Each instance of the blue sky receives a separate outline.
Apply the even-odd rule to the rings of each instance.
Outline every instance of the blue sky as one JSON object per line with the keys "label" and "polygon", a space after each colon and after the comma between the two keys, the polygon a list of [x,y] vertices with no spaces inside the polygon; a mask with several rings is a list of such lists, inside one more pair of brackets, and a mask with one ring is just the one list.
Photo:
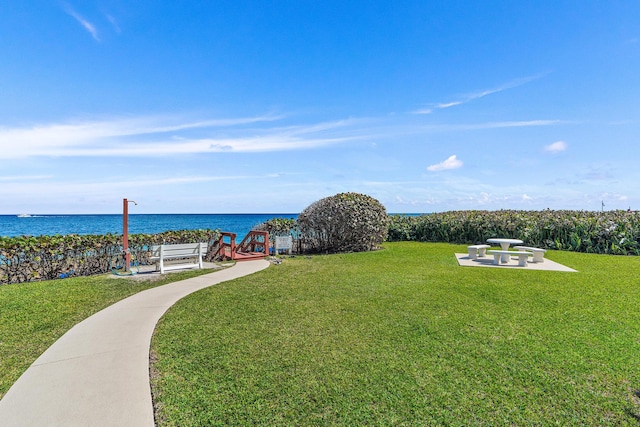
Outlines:
{"label": "blue sky", "polygon": [[0,213],[120,213],[125,196],[139,203],[129,213],[296,213],[322,197],[352,190],[380,199],[389,212],[437,212],[462,209],[602,209],[640,209],[640,1],[294,1],[26,0],[2,2],[0,17]]}

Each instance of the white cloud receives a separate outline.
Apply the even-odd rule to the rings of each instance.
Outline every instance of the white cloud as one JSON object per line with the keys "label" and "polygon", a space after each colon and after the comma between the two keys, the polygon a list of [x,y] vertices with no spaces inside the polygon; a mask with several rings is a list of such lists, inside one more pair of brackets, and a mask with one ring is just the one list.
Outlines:
{"label": "white cloud", "polygon": [[[361,135],[344,134],[337,131],[353,124],[355,120],[344,120],[304,125],[255,129],[254,124],[279,120],[278,116],[266,115],[244,118],[194,121],[171,117],[144,117],[57,124],[49,124],[18,128],[0,128],[0,146],[11,146],[15,149],[0,151],[0,159],[37,157],[42,156],[61,157],[84,156],[128,156],[149,157],[182,154],[205,153],[228,151],[245,152],[261,152],[308,149],[358,139]],[[224,127],[224,133],[216,129]]]}
{"label": "white cloud", "polygon": [[472,99],[476,99],[474,98],[470,98],[466,101],[457,101],[446,103],[442,103],[436,104],[436,108],[440,109],[444,109],[459,105],[463,104],[463,103],[467,102]]}
{"label": "white cloud", "polygon": [[31,194],[39,194],[38,198],[57,197],[61,194],[73,194],[87,196],[97,193],[102,194],[122,194],[131,191],[132,181],[135,182],[135,190],[139,192],[161,187],[174,185],[179,187],[184,184],[192,184],[223,181],[230,181],[235,182],[240,180],[251,181],[264,180],[271,177],[267,174],[257,175],[199,175],[178,177],[162,176],[146,177],[142,176],[122,178],[105,177],[101,179],[81,182],[70,180],[61,180],[42,182],[22,182],[2,187],[0,193],[3,198],[10,195]]}
{"label": "white cloud", "polygon": [[[358,140],[366,140],[373,144],[377,144],[376,140],[391,136],[421,134],[432,132],[444,132],[511,127],[548,126],[563,123],[557,120],[540,120],[452,125],[414,125],[404,126],[400,123],[382,121],[378,119],[347,119],[296,125],[278,125],[288,116],[269,114],[225,119],[196,119],[182,115],[165,115],[122,117],[90,120],[78,120],[55,123],[43,123],[26,126],[0,126],[0,146],[13,146],[12,150],[0,150],[0,159],[12,159],[36,157],[86,157],[127,156],[146,157],[219,152],[265,152],[309,149]],[[451,165],[446,164],[447,168],[459,167],[454,156]]]}
{"label": "white cloud", "polygon": [[13,176],[0,176],[0,181],[16,181],[21,182],[35,180],[45,180],[50,179],[53,177],[50,175],[17,175]]}
{"label": "white cloud", "polygon": [[461,99],[454,101],[443,103],[438,103],[432,106],[434,108],[423,108],[412,112],[412,114],[429,114],[433,112],[433,109],[445,109],[464,104],[483,97],[517,87],[538,79],[544,76],[546,74],[539,74],[517,79],[516,79],[494,88],[482,90],[461,96]]}
{"label": "white cloud", "polygon": [[617,193],[613,193],[605,192],[600,195],[600,198],[604,200],[611,199],[618,201],[626,201],[630,198],[628,196],[623,194]]}
{"label": "white cloud", "polygon": [[[412,132],[419,131],[452,132],[461,131],[495,129],[518,127],[537,127],[570,124],[570,122],[554,119],[549,119],[543,120],[516,121],[490,122],[470,124],[441,124],[427,125],[414,128],[409,128]],[[396,135],[401,130],[395,130]]]}
{"label": "white cloud", "polygon": [[553,154],[565,151],[568,147],[568,145],[563,141],[558,141],[546,146],[545,146],[544,150],[548,152],[555,153]]}
{"label": "white cloud", "polygon": [[456,169],[462,167],[463,162],[458,159],[456,155],[452,155],[444,161],[440,163],[432,165],[427,167],[427,170],[432,171],[432,172],[445,170]]}
{"label": "white cloud", "polygon": [[530,120],[528,121],[517,121],[501,122],[497,122],[487,123],[477,127],[488,128],[498,128],[519,127],[546,126],[564,123],[558,120]]}
{"label": "white cloud", "polygon": [[65,12],[75,19],[86,31],[90,33],[94,40],[100,41],[99,35],[95,25],[90,22],[83,17],[72,8],[69,4],[64,4]]}
{"label": "white cloud", "polygon": [[121,33],[121,29],[116,20],[113,16],[107,13],[106,15],[105,13],[105,18],[108,20],[115,32],[119,34]]}
{"label": "white cloud", "polygon": [[479,196],[473,196],[472,199],[474,202],[480,205],[485,205],[489,203],[493,202],[493,198],[490,194],[485,192],[481,192]]}

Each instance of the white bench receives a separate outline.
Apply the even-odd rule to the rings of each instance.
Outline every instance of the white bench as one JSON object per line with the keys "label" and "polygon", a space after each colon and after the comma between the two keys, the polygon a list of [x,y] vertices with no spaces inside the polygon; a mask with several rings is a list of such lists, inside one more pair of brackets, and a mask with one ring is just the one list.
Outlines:
{"label": "white bench", "polygon": [[477,258],[478,257],[484,257],[485,255],[485,251],[490,248],[490,245],[479,244],[481,245],[476,245],[468,246],[468,257],[473,260]]}
{"label": "white bench", "polygon": [[[151,246],[151,252],[150,261],[156,261],[156,265],[159,265],[160,271],[163,275],[165,271],[189,268],[203,268],[203,257],[206,253],[208,247],[207,243],[190,243],[188,244],[164,244]],[[165,260],[175,260],[176,259],[196,259],[191,263],[182,263],[165,266]]]}
{"label": "white bench", "polygon": [[514,246],[514,249],[528,251],[533,253],[533,258],[532,262],[544,262],[544,255],[547,251],[544,249],[532,247],[522,246]]}
{"label": "white bench", "polygon": [[529,256],[533,256],[533,253],[524,251],[516,251],[494,250],[488,250],[487,254],[493,255],[494,259],[493,264],[498,266],[501,258],[503,263],[508,262],[510,256],[517,256],[519,261],[518,265],[524,267],[527,265],[527,259]]}

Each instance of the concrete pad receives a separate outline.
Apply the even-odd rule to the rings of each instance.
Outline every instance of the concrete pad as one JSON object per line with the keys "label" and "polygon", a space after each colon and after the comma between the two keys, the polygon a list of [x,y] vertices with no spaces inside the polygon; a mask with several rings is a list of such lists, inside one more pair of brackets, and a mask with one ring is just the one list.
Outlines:
{"label": "concrete pad", "polygon": [[0,400],[0,423],[3,427],[22,426],[110,426],[155,427],[151,395],[149,372],[149,354],[151,339],[155,326],[162,315],[181,298],[195,291],[226,281],[254,273],[269,266],[269,262],[265,260],[241,262],[230,268],[143,291],[102,310],[73,327],[38,358]]}
{"label": "concrete pad", "polygon": [[544,262],[536,263],[528,262],[526,266],[519,266],[517,258],[510,258],[508,263],[500,263],[498,266],[493,264],[494,257],[492,256],[479,257],[474,260],[469,258],[468,254],[464,254],[456,253],[455,255],[459,265],[467,267],[486,267],[508,269],[533,270],[559,271],[564,272],[578,272],[575,270],[545,258]]}

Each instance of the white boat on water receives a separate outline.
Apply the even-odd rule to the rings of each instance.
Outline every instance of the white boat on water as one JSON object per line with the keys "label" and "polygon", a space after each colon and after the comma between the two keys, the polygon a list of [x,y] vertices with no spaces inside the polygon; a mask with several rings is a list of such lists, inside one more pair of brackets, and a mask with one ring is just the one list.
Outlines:
{"label": "white boat on water", "polygon": [[22,218],[27,218],[32,217],[32,215],[24,213],[20,213],[22,214],[18,214],[17,217]]}

